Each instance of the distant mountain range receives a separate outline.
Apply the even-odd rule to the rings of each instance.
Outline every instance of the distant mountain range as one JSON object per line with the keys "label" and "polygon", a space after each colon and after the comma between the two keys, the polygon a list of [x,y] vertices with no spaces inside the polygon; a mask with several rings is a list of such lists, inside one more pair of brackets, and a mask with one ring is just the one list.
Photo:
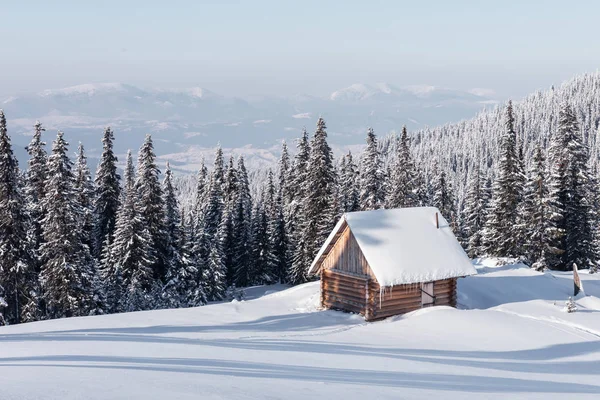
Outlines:
{"label": "distant mountain range", "polygon": [[181,90],[144,89],[121,83],[82,84],[81,85],[0,99],[0,108],[4,109],[21,164],[26,160],[23,148],[28,142],[34,122],[39,119],[47,129],[46,140],[51,143],[56,129],[63,130],[73,149],[78,141],[83,142],[92,160],[99,155],[101,148],[100,138],[103,128],[110,125],[116,131],[116,150],[123,155],[127,149],[137,150],[145,134],[151,133],[155,141],[156,150],[160,157],[171,161],[175,168],[183,170],[195,170],[202,156],[210,159],[215,146],[219,143],[229,152],[246,155],[250,164],[255,166],[270,163],[277,158],[281,139],[296,139],[304,126],[311,132],[317,119],[321,115],[327,120],[331,144],[337,149],[363,143],[366,128],[370,126],[380,135],[399,130],[404,124],[413,129],[455,121],[472,116],[487,105],[496,103],[487,90],[478,89],[464,91],[428,86],[397,87],[389,84],[356,84],[336,91],[327,97],[303,95],[246,99],[223,96],[206,89],[198,87]]}

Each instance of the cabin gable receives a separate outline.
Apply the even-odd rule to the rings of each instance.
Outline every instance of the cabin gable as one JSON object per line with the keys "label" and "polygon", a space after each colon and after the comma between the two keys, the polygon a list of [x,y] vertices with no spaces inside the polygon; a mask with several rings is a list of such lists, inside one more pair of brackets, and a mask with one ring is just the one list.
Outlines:
{"label": "cabin gable", "polygon": [[361,276],[369,277],[375,279],[374,275],[364,255],[349,226],[345,224],[340,229],[339,235],[328,252],[324,256],[321,262],[320,268],[326,270],[332,270],[341,271]]}

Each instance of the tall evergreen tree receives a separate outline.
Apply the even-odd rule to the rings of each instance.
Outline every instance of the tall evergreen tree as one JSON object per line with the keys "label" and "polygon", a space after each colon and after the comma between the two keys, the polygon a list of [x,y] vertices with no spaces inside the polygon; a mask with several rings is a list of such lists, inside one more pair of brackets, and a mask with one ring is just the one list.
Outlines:
{"label": "tall evergreen tree", "polygon": [[99,260],[103,251],[103,242],[107,239],[112,240],[115,227],[117,210],[119,206],[120,188],[119,181],[120,177],[117,173],[116,163],[118,160],[114,153],[113,146],[114,134],[109,126],[104,131],[102,142],[103,144],[103,150],[94,181],[95,182],[96,194],[94,198],[94,246],[93,253]]}
{"label": "tall evergreen tree", "polygon": [[357,170],[357,167],[353,160],[352,153],[349,151],[344,157],[341,171],[339,179],[340,179],[340,186],[341,208],[343,212],[351,212],[359,210],[359,197],[358,178],[359,174]]}
{"label": "tall evergreen tree", "polygon": [[155,250],[153,244],[148,225],[141,211],[141,206],[134,182],[134,174],[132,157],[130,150],[127,155],[127,161],[124,180],[124,192],[125,196],[119,207],[114,238],[110,246],[110,256],[103,269],[102,273],[105,283],[110,312],[134,311],[152,308],[155,304],[156,299],[152,299],[152,294],[157,284],[153,269],[156,262]]}
{"label": "tall evergreen tree", "polygon": [[298,242],[299,246],[295,250],[294,261],[291,267],[290,275],[292,283],[300,283],[306,279],[307,270],[320,247],[327,237],[334,224],[335,210],[333,206],[334,200],[336,179],[331,148],[327,142],[327,135],[325,121],[319,117],[316,130],[311,142],[306,182],[303,189],[305,196],[302,213],[305,219]]}
{"label": "tall evergreen tree", "polygon": [[490,255],[501,256],[519,256],[519,244],[516,240],[517,235],[519,206],[522,194],[522,172],[519,167],[520,162],[518,156],[512,101],[509,101],[505,114],[504,123],[504,131],[500,141],[500,157],[498,163],[498,173],[494,185],[491,209],[488,216],[485,241],[487,251]]}
{"label": "tall evergreen tree", "polygon": [[360,173],[360,204],[362,210],[374,210],[382,207],[385,199],[382,176],[383,175],[380,152],[379,154],[377,139],[372,128],[369,128],[367,134],[367,146],[362,154]]}
{"label": "tall evergreen tree", "polygon": [[247,170],[246,170],[243,157],[238,158],[238,188],[234,208],[232,215],[233,234],[234,252],[233,263],[234,267],[233,282],[237,287],[241,287],[248,286],[252,280],[251,271],[251,250],[250,246],[251,236],[251,226],[252,200],[250,192]]}
{"label": "tall evergreen tree", "polygon": [[450,183],[447,178],[446,172],[443,170],[437,174],[437,178],[433,183],[433,205],[438,208],[441,213],[449,222],[454,232],[456,232],[456,218],[457,218],[452,185]]}
{"label": "tall evergreen tree", "polygon": [[[42,208],[43,200],[45,196],[45,186],[48,172],[47,161],[47,153],[45,149],[46,143],[42,141],[42,132],[45,131],[40,122],[36,121],[34,128],[34,134],[32,140],[26,149],[29,155],[28,168],[26,175],[25,195],[26,205],[31,220],[30,237],[34,254],[37,252],[42,241],[42,237],[43,233],[41,223],[44,216],[44,212]],[[35,269],[39,273],[39,264],[36,259],[35,264]]]}
{"label": "tall evergreen tree", "polygon": [[287,144],[283,140],[282,145],[281,155],[278,164],[278,170],[279,188],[284,208],[289,202],[289,197],[288,192],[290,191],[289,184],[288,176],[290,172],[290,158],[288,149]]}
{"label": "tall evergreen tree", "polygon": [[465,202],[465,207],[463,212],[464,230],[468,238],[466,245],[469,257],[473,258],[479,256],[483,253],[482,242],[482,238],[484,226],[486,219],[486,211],[487,204],[484,192],[485,181],[481,173],[478,163],[471,169]]}
{"label": "tall evergreen tree", "polygon": [[549,190],[546,174],[546,166],[544,154],[539,144],[535,152],[525,188],[523,206],[523,218],[527,235],[525,247],[525,255],[535,269],[542,270],[550,265],[555,265],[557,257],[563,252],[551,245],[562,237],[562,232],[556,225],[562,217],[560,210],[552,200]]}
{"label": "tall evergreen tree", "polygon": [[583,266],[595,265],[597,258],[596,250],[594,246],[592,221],[590,220],[591,212],[591,200],[595,195],[588,169],[588,149],[582,140],[577,119],[570,105],[565,103],[561,106],[558,118],[557,130],[552,140],[550,148],[550,192],[558,210],[562,211],[562,218],[557,220],[557,228],[565,233],[562,237],[557,237],[553,243],[555,248],[559,250],[565,250],[557,261],[557,265],[549,265],[555,268],[570,269],[573,263]]}
{"label": "tall evergreen tree", "polygon": [[72,169],[72,164],[67,155],[68,144],[63,137],[63,133],[59,131],[52,147],[52,153],[48,160],[48,178],[45,191],[46,195],[43,205],[46,215],[42,222],[44,242],[41,247],[41,255],[43,262],[40,275],[40,281],[48,317],[53,318],[68,317],[88,314],[93,306],[93,295],[92,286],[94,270],[93,262],[88,247],[83,244],[83,236],[81,223],[83,211],[77,199],[74,187],[75,178]]}
{"label": "tall evergreen tree", "polygon": [[27,239],[28,218],[23,205],[23,196],[20,189],[18,162],[13,153],[11,142],[7,132],[6,119],[3,110],[0,109],[0,298],[4,298],[6,310],[3,322],[10,323],[28,322],[39,318],[37,291],[37,278],[30,245]]}
{"label": "tall evergreen tree", "polygon": [[389,181],[389,192],[387,195],[387,208],[413,207],[418,205],[418,201],[416,187],[416,173],[415,168],[410,151],[410,145],[406,128],[404,125],[401,136],[397,144],[396,160],[390,172]]}
{"label": "tall evergreen tree", "polygon": [[81,222],[83,238],[83,242],[92,252],[93,246],[93,240],[94,218],[93,214],[94,194],[94,188],[92,178],[88,166],[83,145],[80,143],[78,148],[77,157],[75,164],[75,190],[78,201],[83,213]]}
{"label": "tall evergreen tree", "polygon": [[220,224],[209,247],[209,253],[207,259],[207,267],[204,271],[203,278],[206,283],[206,295],[209,301],[218,301],[224,299],[226,290],[226,276],[225,255],[223,254],[222,239],[224,231],[224,225]]}
{"label": "tall evergreen tree", "polygon": [[139,151],[137,173],[135,184],[138,198],[140,212],[143,220],[147,225],[149,236],[150,234],[151,245],[155,252],[155,263],[153,266],[154,275],[156,279],[164,279],[167,270],[168,262],[168,254],[164,212],[165,212],[162,189],[159,179],[160,171],[157,166],[155,161],[156,157],[154,151],[152,139],[150,135],[146,135],[145,140]]}

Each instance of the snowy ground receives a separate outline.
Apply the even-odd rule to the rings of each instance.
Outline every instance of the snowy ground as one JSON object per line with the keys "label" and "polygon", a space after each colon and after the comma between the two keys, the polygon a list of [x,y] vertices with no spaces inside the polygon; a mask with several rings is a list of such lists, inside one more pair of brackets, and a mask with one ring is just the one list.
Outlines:
{"label": "snowy ground", "polygon": [[516,266],[495,267],[489,260],[478,266],[479,275],[461,280],[458,287],[461,310],[444,307],[435,307],[379,322],[366,324],[361,317],[332,311],[318,311],[318,282],[261,296],[261,292],[282,289],[274,287],[252,289],[251,300],[183,310],[168,310],[42,322],[0,328],[0,400],[25,399],[286,399],[305,398],[450,399],[533,399],[600,398],[600,276],[581,274],[588,297],[577,297],[578,312],[569,314],[561,310],[573,287],[571,273],[539,273]]}

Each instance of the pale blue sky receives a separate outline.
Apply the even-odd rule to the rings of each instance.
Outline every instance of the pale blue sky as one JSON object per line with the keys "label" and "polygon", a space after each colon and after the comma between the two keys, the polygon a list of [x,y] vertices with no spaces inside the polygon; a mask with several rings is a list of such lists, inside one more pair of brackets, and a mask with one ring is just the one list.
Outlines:
{"label": "pale blue sky", "polygon": [[376,1],[316,1],[308,0],[198,1],[186,0],[154,1],[18,1],[3,2],[0,13],[0,37],[3,41],[0,56],[0,94],[4,95],[91,82],[123,82],[148,87],[179,87],[199,85],[227,95],[287,95],[301,92],[320,95],[354,83],[430,84],[465,89],[480,87],[495,89],[499,96],[519,96],[564,80],[576,73],[594,71],[600,67],[599,1],[465,1]]}

